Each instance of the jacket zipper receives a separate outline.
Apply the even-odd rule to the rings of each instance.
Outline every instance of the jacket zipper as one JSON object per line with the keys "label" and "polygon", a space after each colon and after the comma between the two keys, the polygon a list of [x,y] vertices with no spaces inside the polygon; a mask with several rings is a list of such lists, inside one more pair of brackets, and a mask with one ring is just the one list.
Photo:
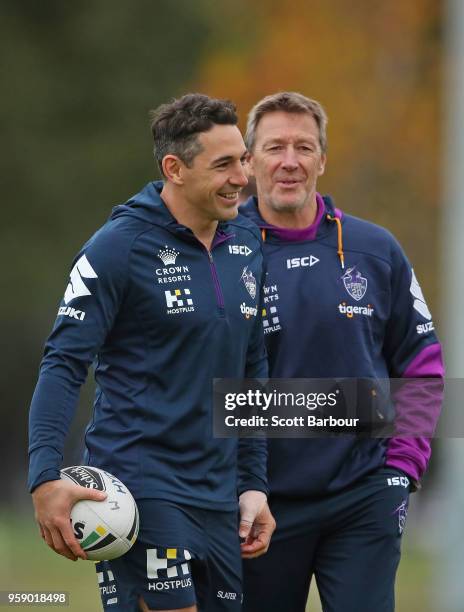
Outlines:
{"label": "jacket zipper", "polygon": [[207,250],[209,260],[211,273],[213,281],[217,303],[218,307],[222,314],[224,313],[224,299],[217,272],[217,271],[211,251]]}

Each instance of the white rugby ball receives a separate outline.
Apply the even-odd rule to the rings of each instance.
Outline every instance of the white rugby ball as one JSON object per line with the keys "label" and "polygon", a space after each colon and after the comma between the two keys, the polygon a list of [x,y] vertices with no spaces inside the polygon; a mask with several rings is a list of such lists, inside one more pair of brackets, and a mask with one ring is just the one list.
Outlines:
{"label": "white rugby ball", "polygon": [[74,466],[61,469],[61,478],[82,486],[106,492],[108,497],[103,501],[81,500],[74,505],[71,512],[71,521],[74,533],[81,546],[86,553],[89,560],[110,560],[121,556],[129,550],[137,538],[139,527],[139,516],[136,503],[132,495],[125,485],[118,479],[104,470],[88,466]]}

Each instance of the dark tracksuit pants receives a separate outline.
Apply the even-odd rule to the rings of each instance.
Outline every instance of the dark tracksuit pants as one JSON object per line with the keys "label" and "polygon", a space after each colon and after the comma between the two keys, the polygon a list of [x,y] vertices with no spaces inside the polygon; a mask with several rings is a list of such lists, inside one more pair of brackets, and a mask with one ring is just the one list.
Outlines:
{"label": "dark tracksuit pants", "polygon": [[398,469],[384,467],[368,475],[350,489],[316,500],[299,500],[271,499],[271,508],[278,525],[267,555],[244,562],[244,612],[304,612],[312,576],[315,576],[324,612],[392,612],[394,608],[394,581],[400,558],[401,537],[406,519],[409,496],[408,480]]}

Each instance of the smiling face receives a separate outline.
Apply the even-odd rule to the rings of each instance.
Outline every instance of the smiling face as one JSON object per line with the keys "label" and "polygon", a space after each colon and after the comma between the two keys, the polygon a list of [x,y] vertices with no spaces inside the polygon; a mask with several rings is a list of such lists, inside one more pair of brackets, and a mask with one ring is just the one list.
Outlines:
{"label": "smiling face", "polygon": [[182,164],[181,170],[182,180],[182,188],[185,199],[205,221],[224,221],[236,218],[238,211],[240,190],[248,183],[244,169],[246,150],[240,131],[235,125],[216,125],[209,130],[198,135],[198,141],[201,146],[201,151],[196,154],[190,167]]}
{"label": "smiling face", "polygon": [[250,171],[256,177],[259,205],[264,214],[267,210],[274,218],[276,213],[292,214],[306,208],[310,209],[316,206],[315,198],[317,179],[324,172],[326,157],[322,152],[319,140],[319,130],[315,120],[310,113],[290,113],[282,111],[275,111],[264,114],[257,125],[254,148],[249,157]]}

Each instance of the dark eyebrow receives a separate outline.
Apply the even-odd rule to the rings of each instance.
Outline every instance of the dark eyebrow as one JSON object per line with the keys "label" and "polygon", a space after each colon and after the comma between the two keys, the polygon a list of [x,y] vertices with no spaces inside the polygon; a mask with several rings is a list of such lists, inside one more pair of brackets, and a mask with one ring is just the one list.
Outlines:
{"label": "dark eyebrow", "polygon": [[[230,155],[226,155],[215,159],[211,162],[211,167],[222,164],[223,163],[229,162],[234,160],[234,157]],[[247,151],[245,150],[240,158],[241,161],[245,159],[247,154]]]}
{"label": "dark eyebrow", "polygon": [[215,159],[211,162],[211,166],[219,165],[220,164],[231,161],[233,158],[232,156],[228,155],[227,156],[223,156]]}

